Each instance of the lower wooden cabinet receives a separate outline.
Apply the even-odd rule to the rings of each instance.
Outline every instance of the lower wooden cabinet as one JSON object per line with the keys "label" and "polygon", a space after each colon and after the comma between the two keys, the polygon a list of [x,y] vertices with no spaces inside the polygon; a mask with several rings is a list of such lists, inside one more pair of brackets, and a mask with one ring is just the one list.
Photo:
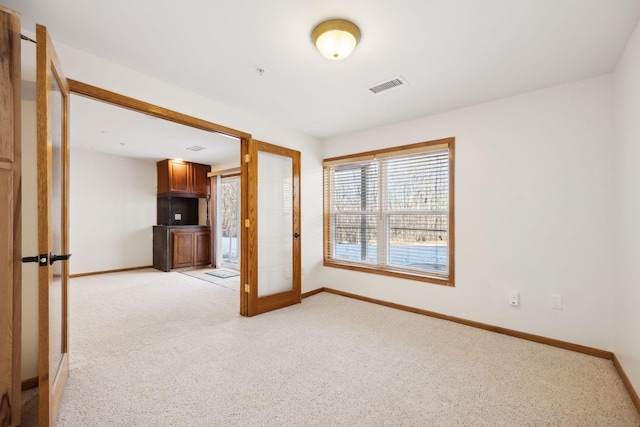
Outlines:
{"label": "lower wooden cabinet", "polygon": [[162,226],[154,226],[153,245],[153,266],[158,269],[165,271],[176,268],[180,268],[209,265],[211,262],[211,231],[209,227],[184,227]]}
{"label": "lower wooden cabinet", "polygon": [[180,268],[210,264],[210,257],[211,235],[210,230],[187,229],[173,229],[171,233],[172,268]]}
{"label": "lower wooden cabinet", "polygon": [[211,263],[211,230],[205,231],[196,231],[194,234],[194,245],[195,249],[194,260],[194,265],[207,265]]}
{"label": "lower wooden cabinet", "polygon": [[188,230],[171,230],[171,253],[172,257],[171,268],[179,268],[190,267],[194,265],[195,253],[195,247],[194,240],[195,232]]}

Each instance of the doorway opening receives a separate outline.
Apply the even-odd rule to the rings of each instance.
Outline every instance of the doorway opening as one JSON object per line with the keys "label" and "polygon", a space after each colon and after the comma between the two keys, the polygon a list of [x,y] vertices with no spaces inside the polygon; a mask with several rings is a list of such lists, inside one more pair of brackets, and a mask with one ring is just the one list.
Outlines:
{"label": "doorway opening", "polygon": [[[241,173],[240,162],[244,146],[250,142],[250,135],[173,111],[75,81],[70,80],[70,87],[76,104],[100,104],[120,113],[130,113],[124,110],[131,110],[144,127],[145,123],[161,125],[170,132],[170,127],[186,129],[200,139],[186,145],[179,137],[174,138],[179,144],[172,144],[168,141],[163,141],[158,138],[148,138],[140,148],[152,153],[158,149],[155,155],[147,156],[147,169],[156,167],[148,159],[158,160],[158,156],[169,158],[181,157],[186,161],[227,169],[234,167],[238,170],[237,179],[239,183],[244,179]],[[209,228],[210,224],[215,227],[215,212],[216,207],[215,199],[207,197],[201,197],[198,204],[197,214],[200,220],[195,226]],[[212,267],[222,267],[216,260],[218,256],[213,240],[203,238],[204,233],[194,233],[193,241],[198,243],[197,248],[207,244],[210,248],[210,262]],[[127,143],[118,139],[117,131],[113,133],[111,143],[114,149],[126,151]],[[169,145],[184,145],[178,148],[183,151],[174,150],[175,154],[168,154],[164,150],[160,155],[160,147]],[[146,189],[147,198],[152,197],[154,206],[150,207],[147,199],[147,218],[149,209],[155,209],[155,192],[155,188]],[[152,225],[159,225],[155,218],[145,226],[140,226],[147,239]],[[86,114],[79,119],[77,114],[72,114],[72,125],[74,120],[87,120]],[[239,256],[235,270],[242,275]],[[242,196],[238,193],[236,202],[242,208]],[[239,253],[242,249],[242,243],[238,240],[236,249]],[[219,146],[227,155],[216,155]],[[151,180],[155,181],[155,171],[151,171]],[[99,123],[102,117],[98,116],[92,122]],[[141,266],[147,266],[151,263],[137,262]],[[95,269],[101,271],[109,271],[109,268]],[[91,251],[84,250],[77,253],[86,253]],[[154,118],[159,118],[164,120],[149,120]],[[78,135],[74,133],[74,142]],[[185,237],[182,242],[190,240]],[[240,282],[241,276],[235,279]],[[202,278],[210,278],[204,274]],[[199,249],[193,252],[200,253]],[[136,209],[131,209],[136,214]]]}
{"label": "doorway opening", "polygon": [[[215,266],[214,248],[211,243],[213,209],[217,209],[217,201],[210,198],[211,191],[207,174],[214,168],[240,166],[240,139],[163,120],[96,100],[72,95],[71,104],[71,194],[71,213],[75,220],[71,225],[70,239],[76,255],[71,264],[71,276],[139,268],[151,266],[163,271],[178,269]],[[96,209],[96,206],[108,206],[108,209]]]}

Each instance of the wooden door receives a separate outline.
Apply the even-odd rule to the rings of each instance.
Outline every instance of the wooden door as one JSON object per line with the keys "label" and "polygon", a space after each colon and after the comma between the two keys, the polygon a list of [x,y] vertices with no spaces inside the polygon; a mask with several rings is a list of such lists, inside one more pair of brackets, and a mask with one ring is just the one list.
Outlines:
{"label": "wooden door", "polygon": [[36,42],[37,70],[36,74],[38,198],[38,244],[40,257],[39,282],[39,426],[55,425],[68,376],[69,364],[67,334],[67,285],[69,273],[68,266],[68,207],[69,157],[68,124],[69,86],[63,74],[50,38],[45,27],[36,25]]}
{"label": "wooden door", "polygon": [[301,271],[300,186],[300,152],[259,141],[251,140],[248,146],[248,156],[245,156],[247,179],[246,191],[248,222],[244,222],[247,239],[247,261],[242,263],[247,280],[242,288],[246,304],[241,301],[241,313],[250,316],[281,308],[301,301]]}
{"label": "wooden door", "polygon": [[20,81],[21,77],[20,42],[20,24],[19,15],[15,12],[0,6],[0,245],[0,427],[20,425],[21,397],[20,391],[21,325],[21,279],[22,265],[20,261],[22,248],[21,235],[21,109]]}

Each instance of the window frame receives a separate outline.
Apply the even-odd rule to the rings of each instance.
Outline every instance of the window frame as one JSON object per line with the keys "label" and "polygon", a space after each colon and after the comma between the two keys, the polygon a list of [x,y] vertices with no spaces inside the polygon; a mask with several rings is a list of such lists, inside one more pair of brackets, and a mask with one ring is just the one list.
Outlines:
{"label": "window frame", "polygon": [[[399,146],[323,159],[323,250],[324,266],[420,281],[454,287],[455,283],[455,170],[455,137],[441,139]],[[388,265],[379,265],[367,264],[350,261],[333,259],[329,257],[332,242],[330,238],[331,230],[331,190],[328,181],[329,168],[336,165],[361,162],[381,157],[385,158],[432,151],[440,148],[445,149],[445,145],[448,152],[448,177],[449,181],[448,204],[448,274],[442,275],[430,272],[419,273],[414,270],[408,271],[401,268]],[[384,212],[375,212],[388,220],[389,214]],[[387,233],[382,231],[385,238]]]}

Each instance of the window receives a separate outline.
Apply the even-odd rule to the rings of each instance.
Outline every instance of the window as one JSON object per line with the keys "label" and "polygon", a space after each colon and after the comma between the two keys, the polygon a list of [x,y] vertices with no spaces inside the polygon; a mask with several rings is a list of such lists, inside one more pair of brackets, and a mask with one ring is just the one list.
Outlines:
{"label": "window", "polygon": [[454,138],[438,140],[324,160],[325,240],[325,265],[419,280],[454,286],[454,215],[453,202]]}

